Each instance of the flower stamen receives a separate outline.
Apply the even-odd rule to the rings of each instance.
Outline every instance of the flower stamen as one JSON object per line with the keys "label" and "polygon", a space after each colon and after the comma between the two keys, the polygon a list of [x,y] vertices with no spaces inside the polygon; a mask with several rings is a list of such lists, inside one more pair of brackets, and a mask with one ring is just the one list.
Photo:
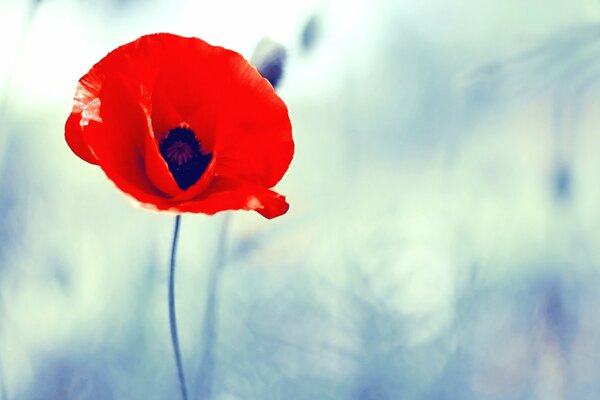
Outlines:
{"label": "flower stamen", "polygon": [[186,126],[180,126],[170,130],[161,142],[159,146],[160,153],[167,164],[170,172],[180,189],[185,190],[189,188],[199,180],[211,161],[212,153],[202,154],[202,147],[193,130]]}

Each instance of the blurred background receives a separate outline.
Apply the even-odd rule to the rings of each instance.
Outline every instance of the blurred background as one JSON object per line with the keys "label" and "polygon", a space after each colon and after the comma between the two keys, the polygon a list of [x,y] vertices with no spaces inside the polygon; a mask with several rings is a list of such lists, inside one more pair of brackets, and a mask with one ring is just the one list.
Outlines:
{"label": "blurred background", "polygon": [[[292,204],[287,215],[271,221],[247,212],[183,216],[180,235],[176,284],[180,342],[191,399],[237,400],[538,399],[600,399],[600,291],[600,157],[600,90],[600,2],[594,0],[421,1],[381,0],[240,1],[150,0],[0,0],[0,400],[93,399],[178,399],[179,392],[169,333],[167,298],[168,265],[174,217],[132,207],[96,167],[84,163],[68,150],[63,135],[77,80],[109,51],[144,34],[163,31],[197,37],[238,51],[257,65],[273,62],[284,71],[277,90],[289,106],[297,148],[291,168],[277,188]],[[287,57],[260,59],[254,48],[264,41],[279,44]]]}

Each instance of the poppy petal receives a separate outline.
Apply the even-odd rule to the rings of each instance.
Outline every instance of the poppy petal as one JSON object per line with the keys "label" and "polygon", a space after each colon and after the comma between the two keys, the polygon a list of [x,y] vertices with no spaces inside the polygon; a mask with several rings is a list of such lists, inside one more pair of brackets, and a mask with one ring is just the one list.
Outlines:
{"label": "poppy petal", "polygon": [[93,155],[90,156],[86,145],[85,130],[89,120],[101,122],[99,115],[100,95],[104,81],[119,81],[134,93],[139,94],[139,100],[146,103],[150,102],[147,94],[152,92],[152,86],[161,64],[166,56],[169,43],[164,43],[167,38],[173,40],[173,35],[161,34],[143,36],[137,40],[119,47],[112,51],[95,65],[79,80],[74,97],[72,112],[65,128],[65,134],[67,142],[74,152],[81,158],[89,162],[93,161]]}
{"label": "poppy petal", "polygon": [[163,209],[169,207],[169,201],[152,183],[147,175],[145,163],[145,137],[149,135],[146,115],[143,109],[131,94],[117,82],[105,81],[100,94],[102,100],[101,111],[102,123],[91,121],[86,129],[87,137],[92,150],[97,157],[98,163],[109,179],[115,183],[121,190],[131,196],[140,203],[151,204]]}
{"label": "poppy petal", "polygon": [[219,159],[216,174],[235,177],[263,185],[268,188],[274,186],[282,177],[288,168],[294,154],[294,145],[291,133],[291,125],[286,107],[267,80],[239,54],[230,51],[225,73],[230,77],[224,89],[221,114],[227,117],[222,118],[215,146]]}
{"label": "poppy petal", "polygon": [[84,133],[81,124],[81,114],[73,112],[70,115],[65,125],[65,138],[68,145],[73,152],[79,157],[85,161],[92,164],[98,164],[97,158],[92,152],[84,138]]}
{"label": "poppy petal", "polygon": [[170,130],[182,124],[188,125],[194,132],[205,153],[213,152],[215,131],[218,119],[221,94],[220,86],[223,62],[219,54],[224,49],[211,46],[199,39],[187,39],[178,41],[179,45],[172,48],[157,74],[153,89],[151,100],[152,108],[152,126],[158,141]]}
{"label": "poppy petal", "polygon": [[277,217],[286,213],[290,205],[286,202],[285,197],[271,190],[266,189],[261,186],[233,178],[217,176],[213,180],[207,189],[203,192],[201,197],[193,201],[182,203],[171,209],[171,211],[211,214],[224,210],[254,210],[269,219]]}
{"label": "poppy petal", "polygon": [[181,191],[168,169],[168,167],[159,150],[156,141],[152,135],[147,134],[144,141],[145,155],[144,162],[147,175],[151,182],[160,190],[165,194],[169,196],[175,196],[180,195]]}

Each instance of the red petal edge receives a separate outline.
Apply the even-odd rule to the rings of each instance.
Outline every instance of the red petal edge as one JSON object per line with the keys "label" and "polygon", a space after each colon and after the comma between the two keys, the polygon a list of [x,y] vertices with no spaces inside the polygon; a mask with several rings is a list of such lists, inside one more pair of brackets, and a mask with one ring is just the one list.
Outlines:
{"label": "red petal edge", "polygon": [[92,152],[89,146],[84,139],[84,135],[83,130],[80,124],[81,118],[81,113],[71,113],[65,125],[65,140],[72,151],[79,157],[85,161],[92,164],[97,165],[98,161],[96,157]]}
{"label": "red petal edge", "polygon": [[222,177],[219,176],[214,178],[210,185],[202,194],[202,198],[197,199],[174,206],[169,210],[175,212],[182,212],[212,214],[225,210],[253,210],[270,219],[283,215],[288,211],[289,205],[286,201],[285,197],[273,191],[260,186],[232,178]]}
{"label": "red petal edge", "polygon": [[268,81],[240,55],[232,51],[227,51],[227,62],[225,66],[227,73],[230,77],[224,87],[223,103],[221,111],[223,116],[217,137],[216,150],[221,158],[215,172],[224,176],[235,177],[259,184],[269,188],[279,182],[289,167],[294,153],[294,144],[292,136],[292,129],[287,108]]}

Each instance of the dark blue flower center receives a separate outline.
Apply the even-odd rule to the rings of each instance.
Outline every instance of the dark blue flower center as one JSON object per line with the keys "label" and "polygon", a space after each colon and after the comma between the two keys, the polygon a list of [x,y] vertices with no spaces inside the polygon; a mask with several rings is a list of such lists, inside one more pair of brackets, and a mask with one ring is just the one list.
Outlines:
{"label": "dark blue flower center", "polygon": [[201,145],[193,131],[187,127],[177,127],[170,130],[161,142],[159,146],[160,153],[167,164],[170,172],[180,189],[185,190],[189,188],[199,180],[207,168],[212,158],[212,153],[203,154]]}

